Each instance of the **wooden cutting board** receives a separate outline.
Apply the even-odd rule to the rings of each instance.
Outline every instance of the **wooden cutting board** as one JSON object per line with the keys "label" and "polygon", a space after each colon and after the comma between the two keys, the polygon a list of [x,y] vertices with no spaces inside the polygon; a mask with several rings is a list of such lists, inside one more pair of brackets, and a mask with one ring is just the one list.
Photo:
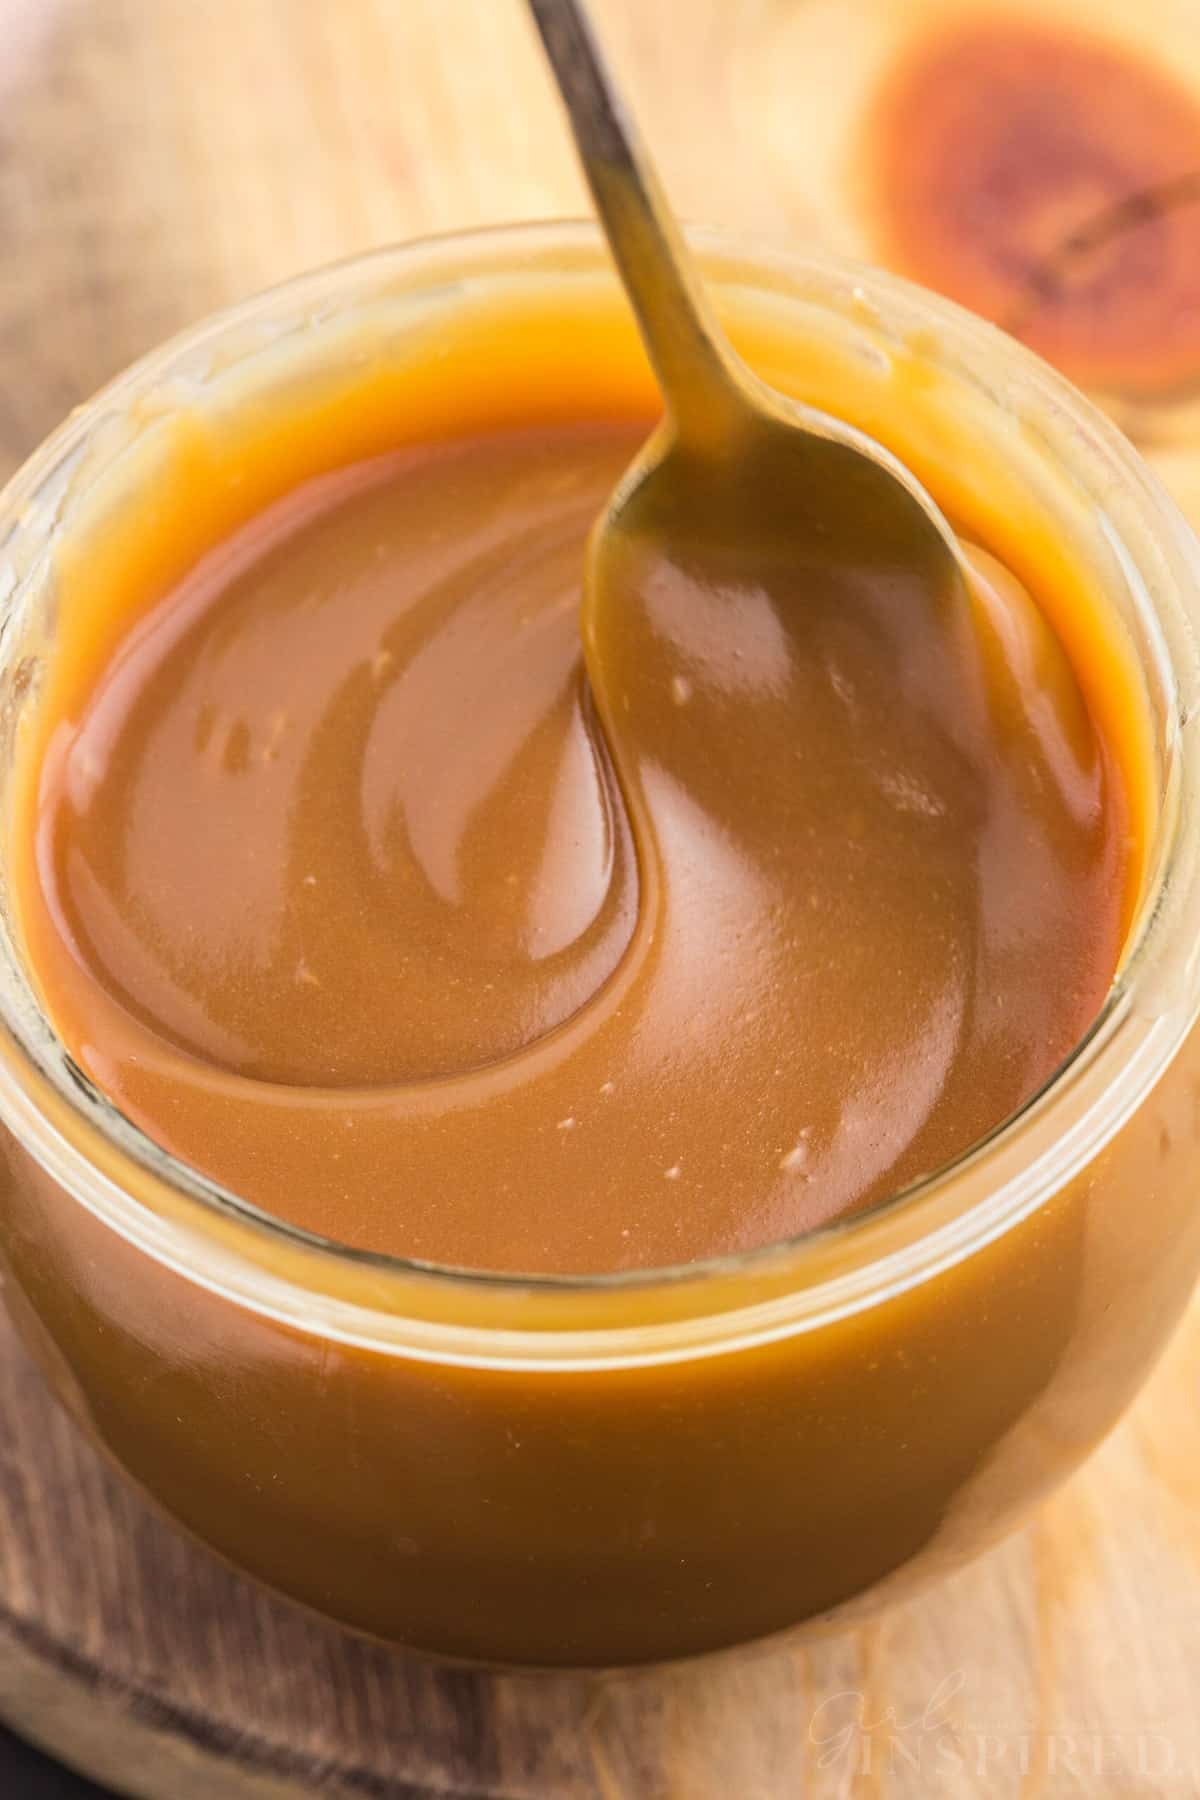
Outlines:
{"label": "wooden cutting board", "polygon": [[[919,1601],[855,1632],[672,1670],[602,1678],[505,1676],[446,1670],[357,1641],[261,1593],[188,1543],[110,1474],[57,1409],[0,1320],[0,1716],[120,1791],[154,1800],[479,1796],[532,1800],[776,1800],[776,1796],[1017,1797],[1200,1794],[1200,1311],[1194,1310],[1137,1408],[1083,1473],[1018,1537]],[[130,358],[201,313],[316,261],[427,230],[583,210],[583,195],[519,0],[0,0],[0,463],[11,468],[68,409]],[[955,42],[972,16],[966,0],[593,0],[682,209],[696,217],[882,256],[894,254],[868,155],[872,110],[914,33]],[[1198,210],[1185,165],[1200,169],[1187,114],[1152,101],[1141,107],[1076,98],[1088,122],[1104,112],[1099,174],[1061,154],[1061,131],[1017,169],[1038,200],[1017,218],[979,214],[1022,290],[995,309],[1028,333],[1075,330],[1130,352],[1104,296],[1154,283],[1154,307],[1191,266]],[[1199,0],[1089,0],[1085,17],[1140,84],[1162,78],[1138,62],[1137,42],[1200,93]],[[1200,461],[1186,381],[1134,400],[1118,384],[1110,401],[1199,520]],[[1072,122],[1070,33],[1083,4],[1041,0],[1035,11],[1051,70],[1011,5],[1022,67],[1041,82],[1040,116]],[[1171,118],[1166,149],[1152,130],[1142,166],[1137,121]],[[995,42],[963,84],[1007,66]],[[1138,331],[1159,338],[1156,314],[1134,308]]]}

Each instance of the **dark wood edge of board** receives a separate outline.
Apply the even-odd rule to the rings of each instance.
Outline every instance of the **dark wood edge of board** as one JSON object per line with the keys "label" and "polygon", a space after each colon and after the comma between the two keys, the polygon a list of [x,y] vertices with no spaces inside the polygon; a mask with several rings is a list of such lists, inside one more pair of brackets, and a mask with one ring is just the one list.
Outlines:
{"label": "dark wood edge of board", "polygon": [[243,1731],[226,1727],[167,1697],[126,1684],[26,1620],[0,1610],[0,1718],[13,1731],[79,1773],[133,1800],[310,1800],[314,1794],[336,1800],[505,1800],[499,1790],[420,1782],[306,1754]]}

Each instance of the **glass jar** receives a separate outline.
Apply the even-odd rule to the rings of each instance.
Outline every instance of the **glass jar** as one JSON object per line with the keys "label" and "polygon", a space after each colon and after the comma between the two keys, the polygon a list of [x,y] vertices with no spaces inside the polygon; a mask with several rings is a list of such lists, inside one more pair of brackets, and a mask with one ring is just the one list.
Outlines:
{"label": "glass jar", "polygon": [[[173,1159],[116,1112],[68,1057],[34,996],[6,883],[0,889],[0,1103],[8,1161],[0,1233],[9,1300],[30,1345],[72,1412],[142,1488],[209,1546],[277,1589],[355,1628],[443,1655],[509,1664],[607,1666],[690,1655],[871,1606],[957,1563],[1005,1532],[1105,1434],[1142,1382],[1186,1302],[1200,1257],[1200,1084],[1196,725],[1200,547],[1126,442],[1064,382],[997,331],[903,282],[855,266],[697,238],[721,304],[746,353],[770,379],[875,431],[986,541],[989,519],[1019,517],[1043,559],[1049,546],[1105,597],[1100,625],[1140,682],[1153,775],[1144,895],[1119,975],[1088,1039],[1028,1106],[952,1166],[859,1215],[780,1246],[681,1269],[582,1279],[493,1277],[357,1253],[279,1224]],[[554,224],[421,242],[306,276],[201,326],[146,359],[75,415],[17,475],[0,509],[0,758],[6,778],[55,641],[56,567],[83,541],[123,554],[117,511],[154,465],[165,426],[181,414],[253,422],[255,400],[303,390],[312,428],[296,436],[294,479],[318,466],[322,409],[361,399],[361,451],[383,447],[406,400],[405,369],[435,341],[469,420],[473,306],[497,299],[527,312],[530,357],[585,357],[597,331],[607,334],[597,413],[648,416],[655,392],[593,227]],[[198,534],[213,525],[207,495],[197,492]]]}

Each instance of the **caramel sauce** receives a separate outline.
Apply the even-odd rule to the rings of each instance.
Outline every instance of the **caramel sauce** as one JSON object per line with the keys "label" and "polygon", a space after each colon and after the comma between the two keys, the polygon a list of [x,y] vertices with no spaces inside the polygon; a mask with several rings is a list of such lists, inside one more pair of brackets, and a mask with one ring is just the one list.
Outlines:
{"label": "caramel sauce", "polygon": [[654,571],[609,683],[619,698],[602,731],[583,676],[577,612],[587,529],[649,424],[594,367],[562,362],[555,386],[518,388],[528,317],[483,319],[489,373],[464,409],[461,386],[427,371],[405,430],[327,434],[306,468],[296,400],[223,425],[237,451],[181,427],[172,458],[128,520],[63,558],[60,630],[28,764],[15,876],[30,959],[51,1015],[79,1064],[148,1134],[267,1212],[343,1243],[460,1266],[579,1273],[684,1262],[789,1237],[876,1201],[967,1149],[1036,1092],[1080,1041],[1109,991],[1140,877],[1140,750],[1100,649],[1083,665],[1055,625],[1076,603],[1051,567],[1034,583],[1015,548],[969,519],[972,610],[935,628],[913,618],[898,570],[845,590],[699,590],[678,567]]}

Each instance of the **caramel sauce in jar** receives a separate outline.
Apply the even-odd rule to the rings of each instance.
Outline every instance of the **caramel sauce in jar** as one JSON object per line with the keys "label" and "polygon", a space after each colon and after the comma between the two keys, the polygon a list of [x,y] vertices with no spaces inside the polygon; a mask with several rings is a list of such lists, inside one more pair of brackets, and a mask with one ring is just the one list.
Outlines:
{"label": "caramel sauce in jar", "polygon": [[205,1540],[271,1584],[361,1629],[445,1654],[517,1663],[609,1665],[689,1654],[758,1636],[904,1586],[978,1548],[1082,1455],[1132,1393],[1187,1294],[1200,1246],[1181,1178],[1198,1163],[1189,1059],[1181,1055],[1037,1200],[968,1240],[958,1227],[1003,1189],[998,1161],[1072,1105],[1058,1074],[1101,1015],[1151,883],[1162,807],[1152,702],[1094,504],[1040,442],[1034,377],[1023,417],[946,365],[936,335],[891,330],[832,275],[833,301],[751,274],[724,291],[738,346],[767,378],[875,433],[915,469],[960,531],[971,572],[971,611],[924,636],[906,628],[901,571],[832,605],[781,609],[665,571],[613,674],[628,703],[600,726],[583,678],[576,612],[588,525],[654,415],[653,386],[614,290],[588,260],[431,287],[399,327],[386,306],[324,325],[206,393],[143,393],[136,437],[91,484],[54,548],[54,623],[19,724],[9,796],[9,885],[21,955],[74,1068],[161,1148],[233,1197],[199,1215],[186,1182],[43,1094],[46,1118],[98,1173],[88,1191],[21,1129],[2,1223],[6,1268],[82,1419],[147,1489]]}

